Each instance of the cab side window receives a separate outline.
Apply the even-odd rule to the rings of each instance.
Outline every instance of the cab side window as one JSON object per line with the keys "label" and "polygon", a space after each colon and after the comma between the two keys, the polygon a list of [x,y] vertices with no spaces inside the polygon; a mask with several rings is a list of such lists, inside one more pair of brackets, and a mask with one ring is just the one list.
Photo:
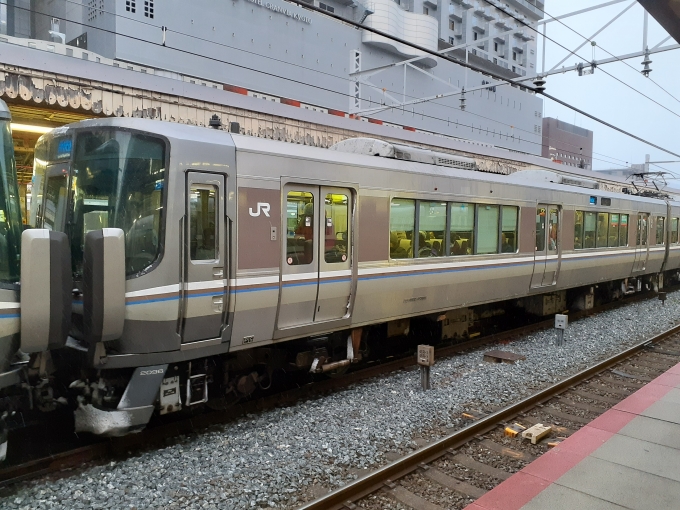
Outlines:
{"label": "cab side window", "polygon": [[216,260],[218,255],[217,252],[217,233],[216,226],[218,223],[216,201],[217,191],[215,186],[192,186],[190,190],[190,237],[189,241],[190,245],[190,257],[193,261]]}

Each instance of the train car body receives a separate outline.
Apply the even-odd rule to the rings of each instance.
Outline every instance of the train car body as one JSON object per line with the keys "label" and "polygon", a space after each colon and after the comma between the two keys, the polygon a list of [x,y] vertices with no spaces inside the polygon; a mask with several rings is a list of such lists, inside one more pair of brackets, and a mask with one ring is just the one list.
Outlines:
{"label": "train car body", "polygon": [[[607,283],[623,294],[631,290],[630,282],[662,285],[659,275],[680,268],[677,222],[680,209],[662,200],[599,190],[577,180],[561,181],[558,172],[537,166],[506,175],[473,171],[474,159],[452,155],[441,165],[359,153],[347,144],[329,150],[230,134],[225,131],[138,119],[107,119],[81,122],[43,137],[36,148],[35,191],[33,217],[40,226],[69,234],[76,297],[69,346],[80,354],[83,365],[99,373],[99,397],[78,408],[77,428],[113,436],[143,427],[156,408],[168,413],[208,400],[209,360],[221,356],[226,360],[221,374],[231,391],[249,394],[261,376],[243,374],[281,348],[293,353],[284,363],[315,371],[342,367],[358,359],[362,329],[385,323],[400,333],[407,332],[409,318],[431,316],[452,318],[457,310],[513,299],[543,316],[564,309],[564,291]],[[118,315],[97,308],[117,285],[121,306]],[[340,349],[315,349],[315,340],[340,337]],[[71,149],[51,160],[61,143]],[[302,340],[313,347],[295,348]]]}

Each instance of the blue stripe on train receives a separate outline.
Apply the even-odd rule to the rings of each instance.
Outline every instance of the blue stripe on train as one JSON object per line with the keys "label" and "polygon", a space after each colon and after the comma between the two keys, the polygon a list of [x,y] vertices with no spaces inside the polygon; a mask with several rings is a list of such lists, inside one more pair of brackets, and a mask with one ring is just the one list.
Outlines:
{"label": "blue stripe on train", "polygon": [[[365,281],[383,279],[429,275],[442,274],[463,271],[473,271],[487,269],[500,269],[508,267],[518,266],[533,265],[535,261],[527,261],[527,262],[504,264],[472,266],[472,267],[443,269],[439,270],[427,270],[426,268],[416,271],[393,273],[395,274],[372,275],[360,276],[359,280]],[[561,259],[563,264],[568,262],[600,257],[610,257],[633,256],[635,252],[631,252],[626,253],[590,255],[585,255],[575,258]],[[279,290],[279,284],[262,287],[239,289],[230,289],[230,294],[246,293],[264,291]],[[129,306],[159,302],[178,300],[180,296],[170,296],[172,297],[155,298],[151,298],[126,304]],[[306,282],[284,283],[284,287],[296,287],[314,285],[318,284],[316,280],[311,280]],[[351,281],[351,278],[337,280],[321,280],[320,284],[341,283]],[[217,297],[221,295],[210,292],[207,293],[195,294],[188,296],[191,298],[213,296]],[[82,304],[82,300],[78,302],[74,301],[74,304]],[[15,317],[20,316],[16,313]],[[0,318],[4,317],[0,314]]]}

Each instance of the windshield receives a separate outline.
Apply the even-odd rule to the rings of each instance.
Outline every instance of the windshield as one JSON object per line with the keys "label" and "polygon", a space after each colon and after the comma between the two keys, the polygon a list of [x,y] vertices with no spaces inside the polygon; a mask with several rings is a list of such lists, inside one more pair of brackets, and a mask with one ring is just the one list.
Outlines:
{"label": "windshield", "polygon": [[75,141],[70,176],[67,167],[62,163],[45,162],[45,168],[41,169],[46,179],[44,189],[43,226],[66,231],[70,238],[74,278],[81,278],[85,235],[91,231],[109,227],[120,228],[125,232],[126,252],[126,272],[128,276],[138,273],[151,266],[160,254],[165,168],[165,142],[157,138],[131,132],[110,129],[78,132]]}
{"label": "windshield", "polygon": [[21,220],[17,179],[13,148],[13,142],[10,129],[9,121],[0,121],[0,281],[13,283],[18,281],[20,264]]}

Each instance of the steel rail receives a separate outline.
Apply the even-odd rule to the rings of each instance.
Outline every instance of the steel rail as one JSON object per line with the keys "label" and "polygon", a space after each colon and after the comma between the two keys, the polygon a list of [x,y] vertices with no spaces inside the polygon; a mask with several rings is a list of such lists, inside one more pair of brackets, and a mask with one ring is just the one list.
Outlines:
{"label": "steel rail", "polygon": [[495,412],[439,440],[385,466],[349,484],[339,488],[301,507],[297,510],[333,510],[349,507],[348,503],[352,503],[378,490],[384,485],[402,477],[416,470],[422,465],[427,464],[447,453],[451,448],[457,448],[473,439],[478,435],[486,433],[502,423],[515,417],[545,402],[578,384],[614,366],[651,345],[662,341],[680,332],[679,324],[649,339],[645,340],[631,347],[513,404]]}
{"label": "steel rail", "polygon": [[[138,434],[100,440],[92,444],[81,446],[0,468],[0,490],[19,482],[69,469],[74,469],[91,462],[100,462],[110,458],[123,457],[127,454],[163,445],[166,440],[205,429],[212,426],[225,424],[245,415],[293,404],[298,401],[338,391],[362,381],[416,366],[415,356],[403,356],[392,360],[375,363],[337,378],[328,379],[286,390],[238,404],[221,411],[214,411],[149,427]],[[485,345],[523,336],[553,327],[554,320],[549,319],[457,343],[437,347],[434,354],[440,359],[465,351],[479,348]],[[607,303],[591,309],[569,313],[570,322],[586,317],[653,298],[648,291]]]}

